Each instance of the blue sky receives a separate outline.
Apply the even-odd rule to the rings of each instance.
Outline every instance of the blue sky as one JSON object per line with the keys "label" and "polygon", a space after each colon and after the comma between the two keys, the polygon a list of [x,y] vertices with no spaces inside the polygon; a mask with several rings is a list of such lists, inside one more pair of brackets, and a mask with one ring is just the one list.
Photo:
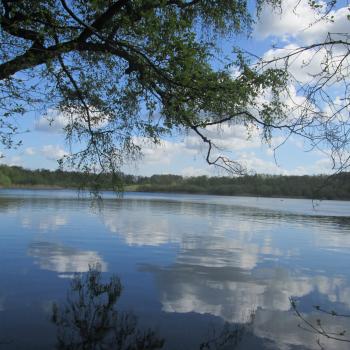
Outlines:
{"label": "blue sky", "polygon": [[[309,150],[309,146],[303,139],[292,136],[280,147],[274,153],[274,148],[285,141],[285,135],[274,134],[270,145],[262,143],[258,130],[250,130],[250,138],[244,127],[239,126],[224,126],[221,130],[209,129],[208,133],[220,149],[220,154],[224,154],[246,166],[249,171],[260,173],[279,174],[312,174],[327,173],[331,171],[331,163],[328,157],[318,150]],[[286,49],[324,41],[328,32],[340,33],[349,32],[348,9],[345,1],[333,12],[334,22],[315,22],[315,13],[310,9],[307,1],[303,0],[295,7],[297,0],[285,0],[282,6],[282,12],[274,11],[270,8],[264,8],[259,20],[253,30],[252,36],[248,39],[242,36],[238,38],[238,43],[247,50],[266,57],[271,57],[276,54],[276,50],[271,49],[273,44]],[[146,142],[140,138],[135,140],[143,146],[143,157],[136,162],[126,164],[123,169],[127,173],[142,175],[163,174],[170,173],[188,176],[197,175],[223,175],[214,167],[207,165],[205,161],[206,149],[199,138],[190,133],[186,135],[176,135],[166,139],[157,147]],[[53,111],[49,111],[54,120],[51,125],[43,116],[37,113],[29,113],[20,120],[19,124],[24,132],[21,136],[24,145],[15,150],[2,150],[4,157],[1,162],[12,165],[20,165],[27,168],[40,168],[57,169],[57,159],[69,152],[62,129],[65,124],[65,118]],[[307,67],[301,68],[305,56],[298,58],[291,68],[300,81],[307,81],[309,75],[319,71],[321,59],[315,56]],[[222,44],[225,54],[229,54],[233,45],[237,44],[237,38],[233,38]],[[296,99],[300,98],[295,88],[291,86],[292,93]],[[349,118],[349,110],[346,110],[347,118]]]}

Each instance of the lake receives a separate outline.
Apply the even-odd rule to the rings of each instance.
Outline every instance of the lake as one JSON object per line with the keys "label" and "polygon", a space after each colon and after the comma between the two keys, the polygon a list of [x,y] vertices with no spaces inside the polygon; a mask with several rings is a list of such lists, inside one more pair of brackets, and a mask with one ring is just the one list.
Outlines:
{"label": "lake", "polygon": [[[350,202],[342,201],[318,201],[291,199],[160,194],[126,193],[121,199],[105,192],[103,201],[94,201],[88,196],[78,196],[77,192],[62,190],[0,190],[0,349],[51,349],[57,342],[57,326],[51,322],[53,303],[64,306],[75,273],[87,273],[89,266],[98,264],[104,282],[116,273],[124,287],[118,303],[119,312],[132,313],[137,317],[137,326],[141,329],[150,328],[165,340],[164,349],[199,349],[199,345],[207,342],[205,349],[214,348],[225,332],[239,332],[236,349],[321,349],[350,349],[350,343],[342,340],[350,339],[350,318],[327,314],[332,312],[346,316],[350,314]],[[311,326],[326,333],[339,340],[330,339],[318,333]]]}

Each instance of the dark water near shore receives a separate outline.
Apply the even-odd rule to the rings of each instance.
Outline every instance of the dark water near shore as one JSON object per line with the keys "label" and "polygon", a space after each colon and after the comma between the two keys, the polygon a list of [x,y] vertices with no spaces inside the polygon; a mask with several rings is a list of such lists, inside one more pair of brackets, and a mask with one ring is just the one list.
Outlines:
{"label": "dark water near shore", "polygon": [[[89,265],[98,263],[106,280],[113,274],[119,275],[123,285],[123,293],[119,304],[121,310],[131,311],[138,316],[140,327],[151,327],[166,340],[165,349],[198,349],[200,343],[210,338],[213,329],[220,330],[226,321],[233,325],[248,325],[238,349],[319,349],[318,338],[326,349],[350,349],[350,343],[331,340],[299,327],[304,324],[291,309],[290,297],[296,299],[298,308],[307,321],[315,323],[319,317],[329,332],[349,331],[345,339],[350,339],[350,318],[320,315],[312,305],[350,315],[350,202],[328,201],[314,202],[310,200],[130,193],[119,199],[108,193],[102,203],[92,201],[87,197],[78,197],[75,191],[0,190],[0,349],[49,349],[54,347],[56,339],[56,328],[50,321],[52,302],[63,303],[73,275],[88,271]],[[250,323],[252,313],[255,321]]]}

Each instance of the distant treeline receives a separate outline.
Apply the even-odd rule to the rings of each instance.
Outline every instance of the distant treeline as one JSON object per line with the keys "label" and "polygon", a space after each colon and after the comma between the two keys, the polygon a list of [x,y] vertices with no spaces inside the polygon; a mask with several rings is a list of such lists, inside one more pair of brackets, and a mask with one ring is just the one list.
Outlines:
{"label": "distant treeline", "polygon": [[238,177],[209,177],[205,176],[189,177],[184,177],[176,175],[155,175],[148,177],[120,174],[117,179],[107,174],[97,177],[93,174],[85,174],[78,172],[68,172],[59,170],[51,171],[43,169],[35,170],[29,170],[21,167],[0,165],[0,187],[47,187],[72,188],[89,187],[101,189],[121,189],[123,184],[125,190],[130,191],[188,193],[245,196],[288,197],[295,197],[329,199],[350,199],[350,172],[342,173],[329,177],[325,175],[309,176],[255,175],[250,175]]}

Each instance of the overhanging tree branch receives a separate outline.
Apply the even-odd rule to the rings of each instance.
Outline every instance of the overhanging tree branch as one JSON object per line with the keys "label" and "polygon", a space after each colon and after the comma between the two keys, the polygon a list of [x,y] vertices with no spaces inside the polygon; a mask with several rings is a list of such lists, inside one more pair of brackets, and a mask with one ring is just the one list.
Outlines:
{"label": "overhanging tree branch", "polygon": [[[346,76],[349,54],[347,37],[330,37],[323,43],[314,43],[268,61],[261,61],[254,67],[238,52],[236,66],[240,73],[235,78],[227,67],[213,68],[212,62],[216,42],[214,36],[198,39],[198,26],[205,25],[213,33],[240,32],[249,25],[251,17],[246,2],[221,0],[214,2],[197,0],[137,1],[118,0],[109,2],[79,2],[35,0],[23,0],[16,2],[0,0],[2,6],[0,40],[4,49],[0,56],[0,109],[5,117],[25,110],[18,106],[19,101],[36,101],[29,98],[34,91],[23,76],[43,79],[46,84],[39,93],[41,104],[50,101],[62,110],[77,109],[75,118],[67,128],[68,136],[87,143],[87,152],[79,150],[74,153],[87,158],[98,135],[101,156],[109,154],[121,161],[124,155],[136,147],[134,140],[141,135],[158,143],[161,133],[170,133],[174,130],[192,130],[208,148],[206,159],[209,164],[218,164],[239,174],[243,170],[224,157],[213,157],[215,145],[204,129],[226,124],[258,128],[263,141],[269,142],[274,130],[288,135],[298,135],[308,140],[312,147],[331,146],[334,156],[349,148],[350,140],[348,122],[338,117],[348,109]],[[306,52],[326,50],[332,58],[332,49],[342,46],[342,55],[329,72],[325,71],[313,78],[313,84],[299,87],[307,102],[296,100],[290,109],[281,96],[288,94],[288,78],[284,71],[293,59]],[[325,88],[340,76],[345,87],[343,103],[327,115],[312,100],[316,94],[324,104],[334,107],[331,96]],[[262,103],[259,99],[264,93],[268,97]]]}

